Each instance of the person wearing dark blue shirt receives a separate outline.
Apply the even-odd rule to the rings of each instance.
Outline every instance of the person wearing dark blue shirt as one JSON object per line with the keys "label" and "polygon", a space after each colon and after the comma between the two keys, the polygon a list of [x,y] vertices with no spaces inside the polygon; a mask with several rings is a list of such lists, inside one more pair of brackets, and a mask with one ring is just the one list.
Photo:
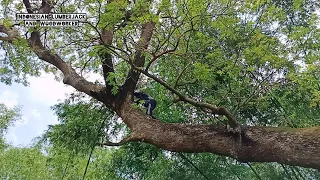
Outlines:
{"label": "person wearing dark blue shirt", "polygon": [[134,92],[134,95],[138,100],[135,101],[136,104],[140,104],[140,101],[143,100],[144,102],[143,106],[147,108],[147,110],[146,114],[150,115],[151,117],[155,119],[156,118],[152,115],[152,111],[155,109],[156,105],[156,99],[155,101],[152,97],[145,93],[141,92]]}

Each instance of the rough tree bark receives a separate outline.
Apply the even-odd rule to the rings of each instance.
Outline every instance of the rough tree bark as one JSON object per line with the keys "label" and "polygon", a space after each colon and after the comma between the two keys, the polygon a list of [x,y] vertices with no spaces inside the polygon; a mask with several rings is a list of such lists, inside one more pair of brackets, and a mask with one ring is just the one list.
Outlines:
{"label": "rough tree bark", "polygon": [[[136,54],[130,71],[126,83],[120,88],[120,92],[115,96],[111,94],[110,87],[95,84],[88,81],[82,77],[68,64],[59,57],[59,55],[53,53],[42,45],[39,32],[33,31],[27,40],[31,49],[40,59],[57,67],[64,75],[63,82],[73,87],[77,90],[95,98],[117,113],[131,130],[131,135],[119,143],[111,143],[108,145],[120,145],[127,142],[134,141],[140,141],[152,144],[160,148],[172,151],[201,153],[199,152],[208,152],[231,157],[243,162],[277,162],[285,164],[320,169],[320,127],[303,128],[299,129],[275,127],[248,127],[241,135],[228,132],[225,126],[201,125],[194,125],[179,123],[164,123],[158,120],[154,120],[137,109],[132,108],[132,95],[141,72],[145,74],[164,86],[169,90],[177,94],[182,101],[193,102],[195,106],[200,105],[190,99],[179,94],[155,77],[139,69],[144,66],[145,58],[142,54],[141,49],[136,49]],[[143,27],[139,43],[140,47],[147,48],[154,28],[154,23],[148,21]],[[7,33],[11,30],[1,24],[0,32],[6,33],[9,37],[1,37],[1,39],[10,43],[15,39],[20,38],[17,34],[13,34]],[[43,0],[41,12],[48,13],[53,6],[49,1]],[[104,69],[107,73],[113,71],[111,61],[106,62],[110,67]],[[32,13],[29,1],[24,0],[25,5],[29,13]],[[103,37],[102,44],[110,44],[110,39]],[[205,104],[205,108],[210,108],[210,104]],[[108,38],[113,38],[110,31]],[[109,34],[104,29],[104,35]],[[212,106],[212,111],[218,107]]]}

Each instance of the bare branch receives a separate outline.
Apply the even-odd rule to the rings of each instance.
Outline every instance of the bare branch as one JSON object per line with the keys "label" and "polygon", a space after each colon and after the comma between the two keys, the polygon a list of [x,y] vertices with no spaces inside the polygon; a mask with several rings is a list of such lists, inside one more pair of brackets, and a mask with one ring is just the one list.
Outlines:
{"label": "bare branch", "polygon": [[[175,83],[174,88],[174,89],[178,86],[184,86],[179,84],[180,78],[181,78],[183,74],[189,66],[191,63],[188,63],[183,69],[178,76]],[[196,78],[193,82],[194,84],[196,82]],[[184,83],[187,84],[189,83]]]}
{"label": "bare branch", "polygon": [[146,70],[147,72],[153,62],[155,61],[160,57],[166,54],[173,52],[177,49],[179,42],[179,40],[178,40],[174,48],[174,49],[167,50],[153,56],[153,57],[148,64],[146,68]]}
{"label": "bare branch", "polygon": [[[166,41],[168,41],[168,45],[166,47],[167,50],[164,51],[158,54],[153,54],[152,53],[153,57],[148,64],[146,68],[146,71],[148,71],[148,70],[154,61],[155,61],[160,57],[166,54],[172,53],[172,52],[176,51],[177,47],[178,48],[180,41],[180,40],[182,37],[183,36],[188,32],[192,31],[194,29],[190,29],[186,31],[180,35],[177,39],[178,39],[175,45],[174,44],[174,48],[169,50],[167,49],[169,45],[169,38],[170,38],[172,34],[171,34],[170,35]],[[171,32],[173,33],[175,31]]]}

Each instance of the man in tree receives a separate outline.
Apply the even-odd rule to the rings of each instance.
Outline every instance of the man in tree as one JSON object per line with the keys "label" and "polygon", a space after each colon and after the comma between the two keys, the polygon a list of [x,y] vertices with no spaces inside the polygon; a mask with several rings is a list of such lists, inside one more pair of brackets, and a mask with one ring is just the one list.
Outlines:
{"label": "man in tree", "polygon": [[142,99],[143,102],[144,100],[143,105],[143,106],[147,108],[146,114],[150,115],[151,117],[155,119],[155,118],[152,114],[152,113],[156,106],[156,99],[155,101],[152,97],[145,93],[141,92],[134,92],[134,96],[139,99],[135,101],[136,104],[140,104]]}

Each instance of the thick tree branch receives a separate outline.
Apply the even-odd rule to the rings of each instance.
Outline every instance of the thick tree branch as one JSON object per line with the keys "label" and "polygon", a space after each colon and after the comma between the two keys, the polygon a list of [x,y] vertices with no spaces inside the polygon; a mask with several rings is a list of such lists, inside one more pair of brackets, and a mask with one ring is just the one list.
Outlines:
{"label": "thick tree branch", "polygon": [[28,13],[33,13],[33,11],[29,0],[23,0],[23,2],[25,6]]}
{"label": "thick tree branch", "polygon": [[[155,23],[153,22],[147,22],[142,26],[142,30],[138,44],[138,46],[135,53],[134,59],[132,63],[137,67],[143,67],[145,62],[145,55],[143,55],[143,50],[147,48],[152,36],[153,31],[155,26]],[[131,93],[135,90],[140,74],[140,72],[134,70],[134,68],[131,68],[127,76],[127,79],[122,88],[124,90],[123,94],[127,94],[127,92],[131,92]]]}
{"label": "thick tree branch", "polygon": [[49,13],[53,7],[54,5],[54,1],[50,0],[42,0],[42,4],[39,10],[39,13]]}
{"label": "thick tree branch", "polygon": [[[100,2],[98,2],[99,6],[99,10],[98,21],[95,26],[91,23],[87,21],[85,23],[89,24],[94,30],[98,33],[100,41],[100,44],[104,45],[105,49],[100,49],[99,56],[101,58],[103,74],[104,80],[108,89],[112,89],[112,87],[108,85],[108,77],[111,72],[114,72],[114,66],[112,60],[112,55],[109,51],[112,44],[114,32],[114,28],[107,28],[106,26],[104,29],[103,27],[101,33],[98,27],[97,27],[101,19],[101,15],[100,14],[101,10],[101,6],[102,6]],[[111,3],[113,1],[111,1],[107,3]]]}
{"label": "thick tree branch", "polygon": [[[54,2],[51,0],[42,0],[42,2],[41,6],[38,10],[38,13],[49,13],[53,7],[54,6]],[[34,13],[34,9],[31,6],[31,4],[29,0],[23,0],[23,2],[25,6],[28,13]]]}
{"label": "thick tree branch", "polygon": [[101,85],[95,84],[84,79],[84,78],[77,74],[75,70],[70,65],[65,62],[56,54],[51,53],[50,50],[48,50],[42,45],[39,32],[35,31],[31,33],[31,37],[28,40],[29,45],[33,51],[38,57],[44,61],[49,63],[61,70],[64,75],[63,83],[70,85],[79,91],[82,92],[86,93],[88,95],[93,97],[109,106],[109,108],[115,108],[111,106],[114,97],[110,94],[108,94],[104,93],[111,90],[105,88]]}
{"label": "thick tree branch", "polygon": [[[114,72],[114,68],[112,60],[112,56],[110,52],[106,51],[103,51],[100,55],[100,57],[102,58],[102,62],[103,74],[104,78],[107,87],[108,85],[110,89],[113,88],[109,86],[107,81],[108,81],[108,79],[109,73]],[[113,38],[113,31],[114,30],[110,29],[109,30],[103,29],[101,33],[101,42],[105,47],[111,46]]]}
{"label": "thick tree branch", "polygon": [[[44,47],[40,39],[40,33],[36,30],[31,33],[31,37],[27,40],[29,45],[32,50],[40,59],[53,65],[59,69],[64,75],[63,83],[70,85],[80,92],[83,92],[92,97],[93,97],[107,105],[109,108],[114,109],[114,101],[115,97],[110,94],[105,92],[110,92],[111,90],[102,86],[93,83],[88,81],[79,75],[70,65],[65,62],[56,54],[54,54],[49,50]],[[42,0],[42,5],[39,10],[40,13],[49,13],[53,7],[54,2],[49,0]],[[29,0],[25,0],[23,1],[29,13],[34,13],[30,9],[30,4]],[[106,42],[110,42],[107,39]]]}
{"label": "thick tree branch", "polygon": [[[128,110],[123,114],[127,120],[134,122],[131,127],[132,135],[141,141],[152,144],[156,146],[170,151],[199,153],[202,152],[209,152],[234,158],[242,162],[276,162],[291,165],[296,165],[304,167],[316,168],[320,169],[320,127],[303,128],[297,129],[282,127],[248,127],[245,132],[245,135],[239,140],[235,134],[228,132],[224,126],[202,125],[194,125],[178,123],[165,123],[155,120],[151,120],[144,114],[138,110]],[[124,108],[130,108],[129,106]]]}

